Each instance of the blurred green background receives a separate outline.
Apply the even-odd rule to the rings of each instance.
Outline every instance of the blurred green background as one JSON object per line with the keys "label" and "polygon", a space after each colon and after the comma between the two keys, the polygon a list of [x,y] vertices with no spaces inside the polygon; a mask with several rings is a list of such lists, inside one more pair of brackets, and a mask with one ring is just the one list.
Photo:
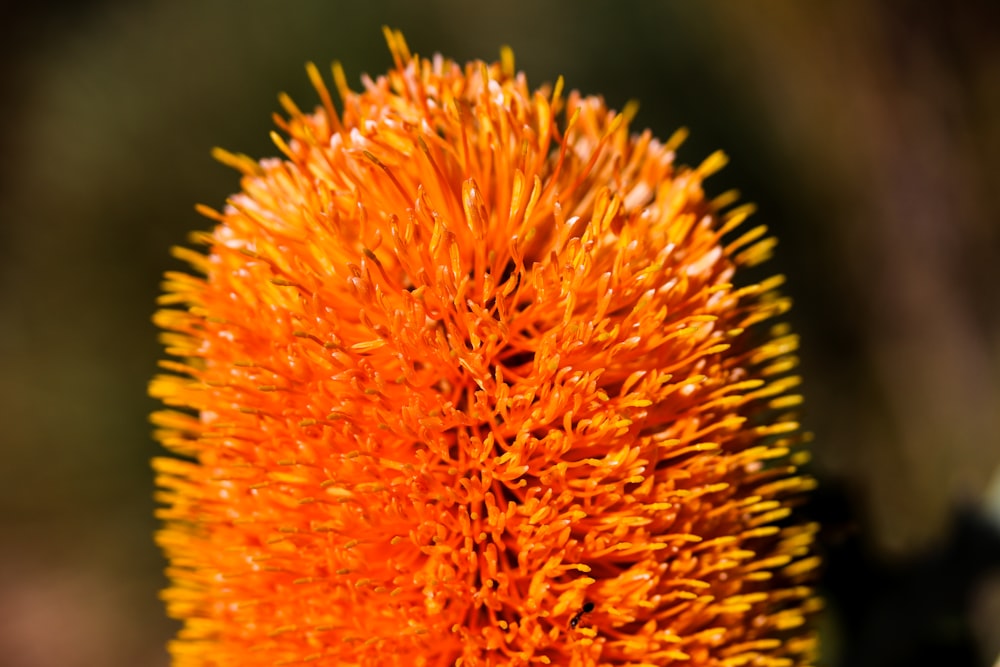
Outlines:
{"label": "blurred green background", "polygon": [[360,72],[382,73],[391,62],[379,27],[401,27],[415,52],[492,60],[509,43],[533,86],[565,74],[567,86],[603,96],[618,109],[634,97],[642,103],[636,124],[666,138],[681,124],[692,130],[680,160],[695,164],[718,147],[730,154],[732,164],[708,184],[717,192],[736,186],[782,240],[770,269],[788,275],[807,391],[806,425],[816,434],[814,470],[824,489],[804,511],[825,521],[827,665],[989,665],[1000,650],[1000,306],[1000,3],[984,0],[948,3],[890,1],[528,2],[278,2],[48,0],[4,5],[0,141],[0,439],[0,663],[8,667],[166,666],[163,644],[173,631],[157,599],[163,563],[153,544],[151,442],[145,386],[161,353],[150,321],[162,271],[180,266],[167,252],[188,230],[208,227],[192,210],[197,201],[217,207],[238,185],[237,175],[208,157],[215,144],[258,157],[276,154],[267,137],[281,89],[308,109],[316,102],[302,65],[341,59],[355,88]]}

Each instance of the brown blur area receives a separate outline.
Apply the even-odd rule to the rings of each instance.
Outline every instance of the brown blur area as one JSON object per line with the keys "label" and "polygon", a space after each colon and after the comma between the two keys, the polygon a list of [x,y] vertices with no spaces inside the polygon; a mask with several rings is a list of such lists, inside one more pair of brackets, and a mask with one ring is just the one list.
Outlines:
{"label": "brown blur area", "polygon": [[884,1],[532,2],[517,0],[484,6],[446,1],[230,3],[175,0],[46,2],[0,8],[3,99],[0,132],[0,410],[0,663],[7,667],[167,666],[164,644],[174,630],[157,599],[164,563],[153,543],[151,456],[158,454],[146,416],[155,406],[144,392],[161,352],[150,320],[162,271],[181,267],[167,252],[191,230],[209,227],[192,209],[196,201],[218,207],[238,184],[237,175],[208,157],[213,145],[260,157],[277,154],[267,137],[282,89],[307,109],[317,102],[302,65],[341,60],[354,87],[361,72],[380,73],[390,65],[380,26],[401,28],[416,53],[491,59],[508,43],[534,86],[564,74],[568,87],[601,94],[616,108],[635,98],[642,104],[635,124],[665,138],[683,124],[692,132],[679,157],[691,164],[722,147],[731,164],[708,184],[719,192],[736,186],[781,241],[768,270],[785,274],[796,305],[790,317],[802,339],[806,427],[815,434],[813,470],[823,489],[803,511],[824,521],[825,665],[991,665],[1000,651],[1000,155],[1000,4],[990,0],[947,3]]}

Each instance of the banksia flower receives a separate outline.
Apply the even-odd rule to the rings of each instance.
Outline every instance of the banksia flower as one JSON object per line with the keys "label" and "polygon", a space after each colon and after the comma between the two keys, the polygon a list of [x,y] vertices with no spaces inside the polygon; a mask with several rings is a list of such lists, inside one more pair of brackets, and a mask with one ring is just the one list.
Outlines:
{"label": "banksia flower", "polygon": [[598,98],[563,92],[562,81],[532,92],[508,50],[493,64],[411,56],[400,34],[386,31],[396,67],[354,93],[334,67],[341,112],[314,66],[307,68],[322,104],[308,114],[283,95],[275,142],[283,157],[256,161],[219,150],[218,158],[242,171],[242,188],[219,213],[203,207],[216,227],[194,237],[207,251],[176,250],[199,274],[169,272],[157,319],[170,355],[150,389],[168,408],[153,415],[159,440],[176,455],[155,460],[164,527],[158,538],[169,559],[168,612],[184,624],[171,648],[175,665],[616,665],[804,665],[816,650],[804,620],[818,605],[808,584],[814,526],[793,521],[790,508],[813,483],[796,471],[804,456],[795,420],[795,336],[774,321],[790,304],[777,291],[780,278],[737,287],[740,270],[766,259],[773,245],[762,227],[739,232],[749,208],[732,208],[733,197],[706,198],[702,181],[725,162],[716,154],[693,170],[673,162],[679,135],[665,143],[628,130],[630,111],[614,113]]}

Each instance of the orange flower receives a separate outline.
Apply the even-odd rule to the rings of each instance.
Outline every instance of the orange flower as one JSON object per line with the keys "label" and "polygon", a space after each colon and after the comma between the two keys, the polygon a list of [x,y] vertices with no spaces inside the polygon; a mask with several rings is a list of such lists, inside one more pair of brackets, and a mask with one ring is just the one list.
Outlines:
{"label": "orange flower", "polygon": [[776,278],[742,288],[732,285],[738,269],[765,260],[774,244],[761,226],[735,237],[749,207],[721,212],[734,198],[706,199],[701,181],[725,162],[718,153],[693,170],[673,164],[678,135],[666,143],[628,130],[628,117],[558,84],[532,92],[508,50],[493,64],[412,57],[400,33],[386,31],[396,68],[353,93],[333,68],[344,112],[338,113],[315,66],[307,68],[323,106],[304,114],[286,96],[275,142],[285,157],[259,161],[219,151],[218,158],[243,172],[242,189],[221,212],[202,210],[218,223],[211,233],[195,235],[208,252],[175,251],[205,277],[169,273],[158,316],[169,355],[150,391],[170,408],[154,415],[160,441],[180,457],[156,459],[164,528],[158,538],[170,561],[169,613],[184,625],[171,647],[175,665],[570,665],[802,665],[812,660],[816,643],[802,623],[818,605],[805,581],[818,560],[809,553],[815,527],[789,521],[790,507],[813,482],[800,475],[794,387],[796,337],[780,326],[759,327],[788,309]]}

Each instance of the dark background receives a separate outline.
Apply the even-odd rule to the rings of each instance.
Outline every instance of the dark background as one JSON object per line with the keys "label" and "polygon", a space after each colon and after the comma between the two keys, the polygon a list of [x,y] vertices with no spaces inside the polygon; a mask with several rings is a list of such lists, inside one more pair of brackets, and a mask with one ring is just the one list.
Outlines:
{"label": "dark background", "polygon": [[715,193],[737,186],[782,240],[771,270],[788,274],[808,400],[803,420],[816,435],[814,468],[823,489],[805,511],[825,521],[827,615],[822,622],[828,665],[990,665],[1000,650],[1000,295],[1000,4],[987,0],[946,3],[889,1],[501,2],[480,6],[442,0],[378,2],[69,1],[3,4],[0,49],[0,409],[0,663],[8,667],[166,666],[163,644],[173,631],[157,599],[163,563],[153,544],[151,442],[145,386],[160,352],[150,320],[162,271],[179,266],[167,249],[207,223],[192,211],[196,201],[218,207],[238,184],[237,175],[208,157],[214,145],[260,157],[276,154],[267,137],[278,91],[285,90],[306,109],[316,103],[302,65],[342,60],[354,88],[361,72],[382,73],[390,64],[380,25],[402,28],[413,51],[492,60],[509,43],[533,86],[565,74],[567,86],[602,95],[616,108],[635,98],[642,102],[635,127],[651,127],[663,139],[683,124],[692,132],[679,157],[692,164],[721,147],[732,164],[708,183]]}

